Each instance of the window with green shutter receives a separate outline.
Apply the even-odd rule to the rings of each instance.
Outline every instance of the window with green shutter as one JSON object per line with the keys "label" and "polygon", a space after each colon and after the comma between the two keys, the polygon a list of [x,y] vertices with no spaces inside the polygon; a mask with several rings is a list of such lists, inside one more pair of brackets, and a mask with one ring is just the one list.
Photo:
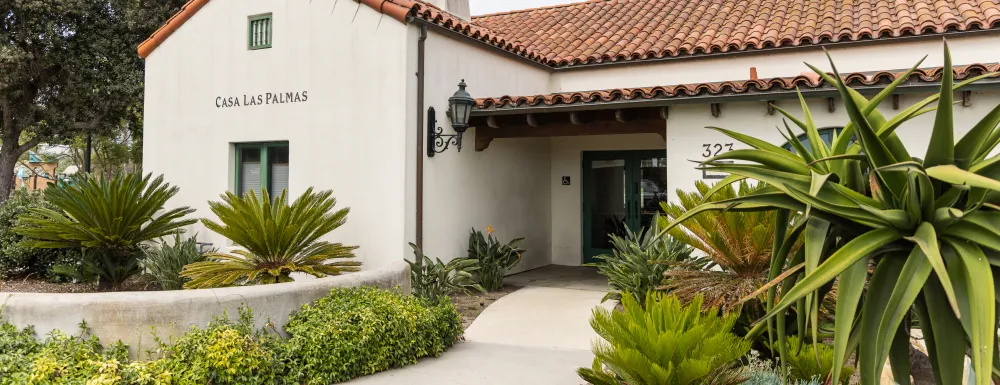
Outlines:
{"label": "window with green shutter", "polygon": [[272,34],[273,30],[272,23],[272,14],[263,14],[265,15],[250,16],[248,24],[248,46],[250,50],[254,50],[268,48],[272,47]]}
{"label": "window with green shutter", "polygon": [[242,195],[252,190],[259,195],[262,190],[266,188],[272,197],[279,195],[282,190],[287,190],[289,181],[289,147],[288,142],[269,142],[265,143],[240,143],[235,145],[236,164],[235,191],[238,195]]}

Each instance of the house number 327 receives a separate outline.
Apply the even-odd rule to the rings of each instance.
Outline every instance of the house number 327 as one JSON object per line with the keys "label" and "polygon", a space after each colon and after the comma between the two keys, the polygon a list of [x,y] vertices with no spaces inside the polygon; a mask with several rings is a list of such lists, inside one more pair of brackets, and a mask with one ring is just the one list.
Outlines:
{"label": "house number 327", "polygon": [[715,143],[713,144],[703,144],[702,146],[705,150],[702,154],[703,157],[707,158],[720,155],[724,151],[733,151],[733,143]]}

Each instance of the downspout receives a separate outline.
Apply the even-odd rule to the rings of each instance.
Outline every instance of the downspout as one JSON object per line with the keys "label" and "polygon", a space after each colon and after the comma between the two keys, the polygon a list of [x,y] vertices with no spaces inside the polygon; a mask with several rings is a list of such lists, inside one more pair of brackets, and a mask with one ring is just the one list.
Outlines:
{"label": "downspout", "polygon": [[[425,49],[428,27],[423,22],[420,26],[420,33],[418,41],[417,64],[417,132],[416,144],[417,148],[415,152],[416,160],[416,214],[415,243],[419,249],[423,250],[423,202],[424,168],[423,166],[425,149],[424,138],[426,134],[424,119],[425,110],[424,106],[425,90]],[[418,266],[422,266],[422,259],[417,261]]]}

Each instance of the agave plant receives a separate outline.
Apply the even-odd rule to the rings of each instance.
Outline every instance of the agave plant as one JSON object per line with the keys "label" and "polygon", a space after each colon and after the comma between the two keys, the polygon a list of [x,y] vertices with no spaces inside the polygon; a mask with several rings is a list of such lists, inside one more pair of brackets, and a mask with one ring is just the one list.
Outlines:
{"label": "agave plant", "polygon": [[744,356],[750,349],[750,343],[731,333],[737,314],[723,314],[715,307],[703,311],[701,297],[695,298],[689,305],[683,305],[676,297],[652,292],[643,304],[638,303],[632,295],[623,296],[623,312],[609,310],[599,307],[594,310],[590,323],[601,339],[594,342],[593,351],[596,357],[591,368],[578,369],[578,374],[591,385],[676,385],[701,384],[720,368],[726,368],[729,363]]}
{"label": "agave plant", "polygon": [[[672,237],[704,253],[706,258],[712,262],[713,269],[674,269],[664,272],[668,280],[663,289],[670,291],[683,300],[689,300],[698,295],[702,295],[707,306],[729,309],[768,282],[773,240],[776,227],[776,214],[772,211],[750,212],[731,212],[716,211],[702,213],[668,232]],[[679,203],[660,203],[667,216],[659,218],[660,226],[667,227],[672,218],[678,218],[707,200],[714,201],[727,200],[752,194],[759,190],[763,184],[753,186],[743,181],[735,188],[728,184],[718,189],[709,200],[704,195],[711,189],[705,182],[698,181],[693,192],[677,191]]]}
{"label": "agave plant", "polygon": [[706,266],[703,259],[691,258],[692,248],[685,243],[660,231],[658,215],[651,223],[650,227],[636,232],[627,227],[623,230],[624,236],[608,234],[613,247],[612,253],[596,256],[597,262],[583,265],[598,268],[598,273],[608,278],[609,291],[601,301],[620,300],[627,292],[640,304],[646,304],[646,294],[655,289],[663,283],[665,273],[676,267],[683,266],[699,270]]}
{"label": "agave plant", "polygon": [[[977,385],[990,385],[997,350],[996,285],[994,274],[1000,261],[1000,206],[994,204],[1000,196],[1000,156],[989,156],[1000,141],[1000,105],[993,109],[956,142],[953,115],[953,91],[993,73],[955,83],[950,54],[946,43],[940,91],[887,119],[875,108],[907,79],[920,62],[869,100],[847,86],[833,66],[833,76],[809,66],[838,90],[851,121],[829,147],[823,143],[801,94],[802,119],[781,110],[782,114],[807,133],[811,147],[807,150],[785,126],[786,135],[797,151],[793,153],[758,139],[723,129],[715,129],[751,147],[730,152],[706,161],[701,167],[712,171],[731,174],[725,182],[749,178],[769,185],[748,196],[704,204],[676,219],[678,224],[706,210],[754,211],[779,209],[779,227],[783,227],[791,211],[803,215],[789,229],[778,228],[786,237],[776,237],[770,275],[773,279],[766,287],[768,302],[767,324],[759,324],[783,339],[783,315],[790,307],[807,316],[814,339],[817,332],[816,303],[836,280],[838,286],[832,377],[837,378],[848,354],[857,350],[861,384],[877,384],[886,359],[890,362],[894,378],[909,383],[909,319],[914,313],[924,334],[935,379],[940,384],[962,383],[964,356],[969,352]],[[937,112],[924,158],[913,158],[896,134],[911,118],[929,112]],[[801,233],[805,247],[790,254],[790,241]],[[727,165],[720,160],[742,162]],[[780,284],[781,298],[775,298]]]}
{"label": "agave plant", "polygon": [[415,296],[427,299],[436,304],[440,299],[453,293],[469,293],[473,290],[483,293],[487,293],[481,286],[475,282],[473,275],[479,268],[477,260],[466,258],[457,258],[450,261],[446,264],[437,258],[433,259],[424,255],[423,251],[411,242],[410,247],[414,250],[415,262],[405,261],[411,266],[411,285]]}
{"label": "agave plant", "polygon": [[27,238],[23,242],[24,246],[42,248],[83,248],[86,255],[82,262],[81,270],[98,277],[101,288],[117,288],[128,278],[140,272],[138,260],[141,256],[141,245],[146,242],[182,232],[182,228],[196,222],[192,219],[181,219],[195,210],[187,207],[181,207],[163,211],[167,201],[177,193],[178,189],[164,182],[161,175],[151,181],[151,175],[128,174],[106,179],[86,175],[77,177],[68,185],[60,185],[46,190],[46,199],[60,210],[55,210],[43,207],[33,208],[20,218],[19,226],[13,231]]}
{"label": "agave plant", "polygon": [[224,202],[209,202],[210,207],[221,223],[208,219],[201,220],[207,228],[227,238],[241,248],[230,253],[207,253],[207,260],[187,265],[181,275],[191,280],[183,286],[190,289],[243,285],[271,284],[294,281],[289,274],[299,272],[321,277],[359,270],[360,262],[342,260],[352,258],[357,247],[318,240],[323,236],[343,225],[349,212],[346,208],[331,212],[337,202],[330,191],[313,192],[311,187],[289,205],[285,190],[273,200],[265,188],[259,196],[251,191],[241,197],[228,191],[222,197]]}
{"label": "agave plant", "polygon": [[[153,276],[163,290],[182,290],[186,279],[179,275],[185,266],[193,263],[205,261],[206,253],[201,251],[196,236],[184,239],[178,234],[173,237],[172,243],[164,241],[145,249],[145,257],[141,264],[149,274]],[[213,253],[217,250],[213,249],[206,252]]]}
{"label": "agave plant", "polygon": [[468,251],[468,257],[478,261],[479,271],[478,269],[479,280],[483,288],[489,291],[496,291],[503,288],[503,279],[508,271],[521,262],[521,256],[527,250],[519,248],[519,244],[526,238],[516,238],[505,244],[500,242],[493,234],[493,226],[488,226],[487,235],[474,229],[470,231]]}

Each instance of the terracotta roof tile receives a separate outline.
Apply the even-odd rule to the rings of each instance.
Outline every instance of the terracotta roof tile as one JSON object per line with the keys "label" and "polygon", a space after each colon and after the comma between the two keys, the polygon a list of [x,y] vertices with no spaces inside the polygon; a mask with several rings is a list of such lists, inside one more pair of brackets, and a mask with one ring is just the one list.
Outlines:
{"label": "terracotta roof tile", "polygon": [[[616,102],[643,99],[647,100],[680,98],[710,95],[731,95],[757,92],[780,91],[792,91],[802,89],[833,88],[822,81],[816,73],[804,73],[797,76],[766,79],[685,84],[640,88],[628,88],[521,96],[507,96],[477,99],[477,107],[481,110],[513,109],[546,106]],[[842,74],[848,85],[855,87],[890,83],[904,74],[905,70],[900,71],[883,71]],[[988,73],[1000,72],[1000,64],[973,64],[954,68],[955,79],[964,79]],[[910,76],[909,80],[919,82],[936,82],[940,80],[942,67],[935,67],[915,70]]]}
{"label": "terracotta roof tile", "polygon": [[473,23],[505,36],[505,41],[516,42],[524,52],[531,52],[541,56],[551,66],[635,60],[835,42],[993,28],[1000,26],[1000,9],[995,1],[983,0],[858,0],[849,2],[833,1],[778,0],[591,0],[586,2],[473,17]]}

